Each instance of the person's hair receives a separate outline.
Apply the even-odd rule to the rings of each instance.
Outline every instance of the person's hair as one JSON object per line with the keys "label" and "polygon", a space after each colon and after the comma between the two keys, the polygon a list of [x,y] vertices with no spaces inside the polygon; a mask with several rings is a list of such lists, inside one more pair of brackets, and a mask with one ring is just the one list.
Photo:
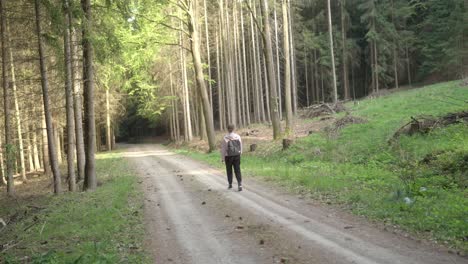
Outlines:
{"label": "person's hair", "polygon": [[230,133],[234,131],[235,127],[233,124],[229,124],[227,127],[227,128]]}

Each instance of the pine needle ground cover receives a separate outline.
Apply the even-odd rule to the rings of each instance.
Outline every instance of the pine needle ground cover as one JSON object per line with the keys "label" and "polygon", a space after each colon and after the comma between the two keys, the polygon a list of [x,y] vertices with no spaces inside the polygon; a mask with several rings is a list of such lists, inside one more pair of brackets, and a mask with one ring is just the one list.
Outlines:
{"label": "pine needle ground cover", "polygon": [[[459,86],[459,82],[449,82],[401,92],[377,98],[362,100],[357,105],[351,104],[347,105],[352,115],[367,121],[349,125],[340,129],[338,133],[331,135],[325,130],[297,140],[294,145],[284,152],[280,148],[281,142],[259,144],[259,150],[245,155],[242,161],[242,166],[248,183],[248,177],[257,176],[286,185],[300,192],[309,194],[316,199],[342,206],[357,214],[392,225],[396,225],[405,230],[444,244],[462,253],[468,250],[468,124],[464,122],[446,127],[436,128],[426,134],[403,135],[391,143],[389,141],[400,127],[411,121],[411,116],[442,116],[448,113],[463,111],[468,109],[468,88]],[[181,152],[219,167],[219,153],[204,154],[190,150],[178,150]],[[271,151],[262,152],[262,147]]]}
{"label": "pine needle ground cover", "polygon": [[[4,246],[0,251],[0,259],[7,263],[149,263],[149,259],[143,250],[142,242],[144,237],[143,214],[143,199],[138,190],[137,178],[133,175],[125,160],[117,153],[97,155],[97,174],[101,185],[95,192],[85,192],[69,193],[57,196],[49,194],[38,193],[34,196],[20,197],[16,200],[6,199],[3,195],[0,207],[0,217],[8,217],[11,221],[0,234],[0,244]],[[41,188],[49,190],[47,184]]]}

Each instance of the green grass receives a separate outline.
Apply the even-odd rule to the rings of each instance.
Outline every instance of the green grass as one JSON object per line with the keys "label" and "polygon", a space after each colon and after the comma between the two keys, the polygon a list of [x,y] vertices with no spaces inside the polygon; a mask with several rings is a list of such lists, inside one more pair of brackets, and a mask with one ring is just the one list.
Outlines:
{"label": "green grass", "polygon": [[[367,123],[350,125],[341,130],[338,137],[330,137],[324,132],[300,139],[287,152],[275,147],[268,155],[257,153],[244,155],[242,166],[247,176],[260,176],[264,179],[282,183],[295,189],[309,192],[313,197],[351,209],[355,213],[373,219],[399,225],[403,229],[447,243],[451,247],[468,252],[468,138],[468,124],[460,124],[438,129],[423,135],[403,136],[394,144],[390,145],[388,141],[401,126],[409,122],[411,116],[426,115],[442,116],[447,113],[467,110],[468,105],[462,101],[468,99],[468,88],[459,86],[457,82],[449,82],[392,94],[380,98],[363,100],[357,105],[347,104],[353,115],[367,119]],[[205,154],[184,150],[180,150],[186,154],[219,167],[219,154]],[[422,162],[424,157],[437,157],[429,163]]]}
{"label": "green grass", "polygon": [[[95,192],[85,192],[69,193],[58,196],[46,195],[40,196],[17,208],[1,206],[0,213],[10,215],[15,212],[23,215],[22,211],[26,209],[25,217],[20,221],[12,225],[0,239],[3,244],[10,241],[20,242],[17,246],[0,255],[7,263],[21,263],[21,259],[26,256],[30,257],[30,262],[35,263],[150,263],[149,259],[143,249],[142,241],[144,236],[143,215],[143,199],[138,191],[137,180],[130,170],[125,160],[118,153],[98,154],[97,165],[98,180],[102,183]],[[28,205],[33,205],[45,209],[39,210],[31,209]]]}

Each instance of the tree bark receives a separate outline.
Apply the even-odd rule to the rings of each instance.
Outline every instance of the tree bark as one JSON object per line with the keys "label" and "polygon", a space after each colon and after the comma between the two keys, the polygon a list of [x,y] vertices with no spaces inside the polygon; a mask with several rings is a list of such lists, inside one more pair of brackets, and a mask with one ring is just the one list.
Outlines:
{"label": "tree bark", "polygon": [[[0,178],[1,176],[0,182],[0,186],[5,185],[7,185],[7,183],[5,175],[5,166],[3,156],[3,151],[0,151]],[[2,142],[1,135],[0,138],[0,146],[3,145]]]}
{"label": "tree bark", "polygon": [[286,118],[286,124],[285,135],[288,136],[292,134],[293,130],[293,111],[291,97],[291,65],[290,42],[289,37],[290,35],[289,30],[288,7],[287,0],[282,0],[283,25],[283,38],[284,36],[283,45],[285,61],[285,96]]}
{"label": "tree bark", "polygon": [[6,167],[7,187],[7,191],[8,195],[13,196],[14,194],[14,180],[13,176],[14,164],[14,153],[12,153],[12,148],[13,144],[11,123],[10,100],[9,83],[7,71],[8,63],[8,54],[6,44],[7,44],[6,37],[7,32],[6,25],[6,0],[0,0],[1,32],[0,31],[2,48],[1,52],[2,54],[2,81],[4,101],[5,129],[5,141]]}
{"label": "tree bark", "polygon": [[84,95],[85,123],[84,137],[86,141],[85,148],[85,173],[84,190],[95,190],[97,187],[97,180],[95,168],[96,136],[95,138],[96,133],[94,107],[94,81],[93,58],[94,55],[93,48],[91,41],[92,17],[90,0],[82,0],[81,5],[85,17],[82,31],[83,37],[82,41],[83,45],[83,73],[84,89],[85,97]]}
{"label": "tree bark", "polygon": [[59,168],[58,161],[54,139],[52,119],[49,102],[49,86],[46,67],[45,62],[45,53],[43,45],[41,25],[40,6],[39,0],[35,0],[36,26],[38,41],[38,46],[40,61],[41,80],[42,88],[45,121],[46,125],[48,146],[49,151],[50,163],[54,180],[54,193],[57,194],[61,192],[61,177]]}
{"label": "tree bark", "polygon": [[76,192],[76,178],[74,166],[75,142],[75,129],[73,93],[73,74],[72,63],[71,42],[71,38],[70,29],[71,25],[70,8],[68,0],[63,0],[63,3],[65,11],[65,15],[64,19],[65,23],[64,36],[64,44],[65,66],[65,86],[66,108],[67,137],[67,161],[68,183],[69,191]]}
{"label": "tree bark", "polygon": [[106,92],[106,143],[107,151],[111,151],[112,149],[111,128],[112,130],[111,123],[110,104],[110,93],[109,91],[110,87],[107,87]]}
{"label": "tree bark", "polygon": [[191,35],[191,48],[194,66],[196,74],[197,86],[199,90],[202,101],[203,110],[205,119],[209,149],[210,153],[216,149],[215,135],[212,110],[209,99],[203,75],[203,70],[201,58],[200,53],[200,48],[199,35],[197,31],[196,26],[197,21],[196,12],[194,12],[194,7],[196,4],[196,0],[191,3],[191,14],[188,14],[189,24],[189,31]]}
{"label": "tree bark", "polygon": [[278,32],[277,5],[275,0],[274,7],[274,16],[275,34],[275,38],[276,46],[275,44],[276,50],[276,61],[277,69],[276,74],[277,74],[278,94],[278,100],[280,112],[279,110],[280,121],[281,120],[283,119],[282,102],[282,98],[281,85],[282,87],[281,81],[280,60],[279,50],[280,42],[278,35]]}
{"label": "tree bark", "polygon": [[330,48],[330,52],[332,65],[332,69],[333,83],[332,82],[333,88],[332,94],[333,96],[333,103],[337,104],[338,99],[337,90],[337,83],[336,76],[335,63],[334,50],[333,39],[333,35],[331,13],[331,7],[330,0],[327,0],[328,18],[329,38]]}
{"label": "tree bark", "polygon": [[[72,55],[70,59],[71,59],[72,69],[71,76],[73,84],[73,102],[74,114],[75,134],[77,165],[77,170],[78,174],[76,178],[77,182],[83,180],[85,176],[85,165],[86,161],[85,152],[85,148],[83,130],[82,103],[81,88],[81,80],[77,78],[79,71],[79,64],[78,53],[76,47],[73,43],[77,43],[76,35],[77,35],[75,30],[70,22],[69,29],[72,41],[70,44],[71,52]],[[70,21],[73,21],[71,11],[69,8],[68,15]]]}
{"label": "tree bark", "polygon": [[269,13],[268,0],[261,0],[261,8],[263,20],[263,34],[262,34],[265,47],[264,51],[267,68],[267,75],[270,92],[270,98],[271,118],[273,129],[273,137],[275,140],[281,138],[281,126],[279,118],[279,110],[277,100],[277,89],[276,78],[274,72],[273,53],[271,41],[271,31],[269,21]]}
{"label": "tree bark", "polygon": [[344,99],[346,100],[350,99],[350,90],[349,86],[348,69],[347,47],[346,40],[346,31],[347,31],[346,27],[345,10],[346,0],[341,0],[341,32],[343,49],[342,50],[342,60],[343,70],[342,68],[343,74],[343,81]]}
{"label": "tree bark", "polygon": [[241,37],[242,45],[242,52],[243,68],[244,74],[243,83],[244,89],[245,99],[244,103],[246,108],[246,125],[250,125],[251,121],[250,100],[249,101],[250,96],[249,95],[248,82],[246,52],[245,34],[244,23],[244,18],[242,4],[240,9],[241,13],[241,29],[242,39]]}

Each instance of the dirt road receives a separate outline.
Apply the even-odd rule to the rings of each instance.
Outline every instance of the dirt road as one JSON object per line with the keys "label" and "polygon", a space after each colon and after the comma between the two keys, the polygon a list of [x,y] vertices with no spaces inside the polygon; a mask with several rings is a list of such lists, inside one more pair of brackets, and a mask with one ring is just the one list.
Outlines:
{"label": "dirt road", "polygon": [[422,263],[426,264],[453,263],[467,263],[467,259],[433,249],[426,245],[375,228],[352,216],[316,205],[311,202],[275,189],[262,182],[252,180],[245,174],[244,192],[229,190],[223,173],[184,156],[177,155],[158,145],[126,145],[124,151],[127,158],[131,161],[141,178],[141,183],[145,192],[145,206],[148,237],[147,245],[154,255],[156,263],[198,263],[202,264],[219,263],[361,263]]}

